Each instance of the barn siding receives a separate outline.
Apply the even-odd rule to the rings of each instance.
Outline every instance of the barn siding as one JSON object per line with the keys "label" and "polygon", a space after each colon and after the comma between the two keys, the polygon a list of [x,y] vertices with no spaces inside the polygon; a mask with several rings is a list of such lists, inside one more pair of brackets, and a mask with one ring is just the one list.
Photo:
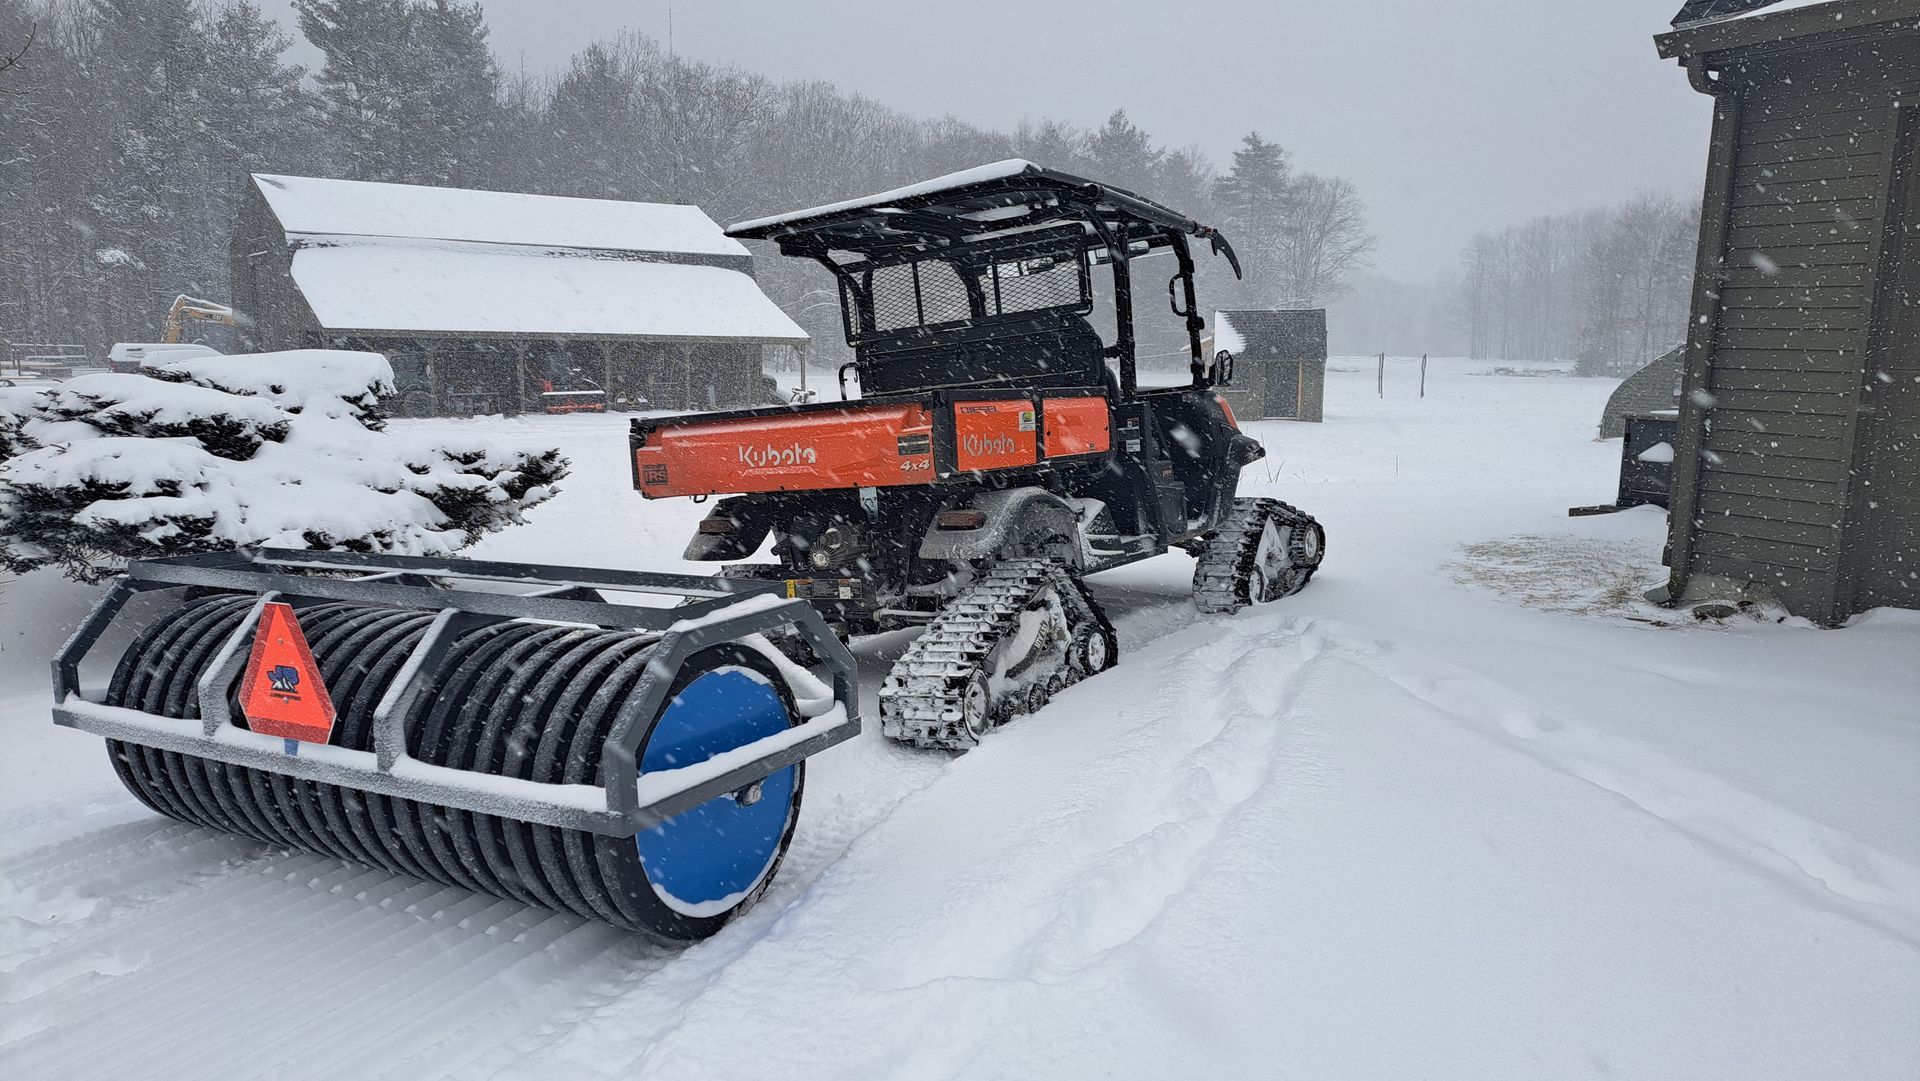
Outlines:
{"label": "barn siding", "polygon": [[1859,405],[1860,383],[1897,113],[1889,88],[1895,73],[1876,60],[1842,63],[1831,49],[1755,57],[1722,74],[1741,86],[1732,154],[1708,364],[1689,385],[1700,422],[1698,472],[1690,497],[1691,528],[1675,534],[1687,550],[1675,569],[1765,584],[1791,609],[1821,618],[1833,617]]}

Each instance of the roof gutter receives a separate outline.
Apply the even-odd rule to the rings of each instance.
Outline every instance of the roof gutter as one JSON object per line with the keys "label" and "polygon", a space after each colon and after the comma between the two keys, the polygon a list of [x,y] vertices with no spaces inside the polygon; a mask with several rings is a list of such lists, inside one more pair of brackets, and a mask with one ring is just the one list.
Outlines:
{"label": "roof gutter", "polygon": [[1686,71],[1690,85],[1698,93],[1717,97],[1727,90],[1719,79],[1712,75],[1707,68],[1704,57],[1698,54],[1689,54],[1681,61]]}

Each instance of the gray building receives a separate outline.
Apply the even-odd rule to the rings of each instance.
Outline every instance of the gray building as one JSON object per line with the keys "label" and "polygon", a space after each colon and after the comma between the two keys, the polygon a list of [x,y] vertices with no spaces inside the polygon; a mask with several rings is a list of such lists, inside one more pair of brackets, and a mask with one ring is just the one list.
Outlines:
{"label": "gray building", "polygon": [[232,248],[233,303],[241,318],[244,346],[257,351],[324,346],[384,352],[394,363],[406,413],[510,413],[538,406],[542,389],[594,388],[615,404],[646,399],[656,408],[712,408],[766,403],[773,395],[761,367],[765,346],[802,347],[807,337],[755,284],[751,254],[696,207],[256,174],[250,178]]}
{"label": "gray building", "polygon": [[1619,438],[1625,435],[1627,416],[1669,412],[1678,408],[1685,346],[1668,351],[1623,380],[1606,402],[1599,428],[1599,439]]}
{"label": "gray building", "polygon": [[1680,61],[1694,89],[1712,96],[1714,120],[1674,461],[1668,593],[1680,600],[1761,596],[1825,624],[1878,605],[1920,607],[1920,183],[1916,153],[1920,92],[1920,0],[1789,0],[1692,0],[1657,42],[1659,54]]}
{"label": "gray building", "polygon": [[1233,382],[1227,396],[1237,415],[1258,419],[1273,418],[1320,422],[1323,418],[1327,339],[1325,310],[1240,309],[1215,311],[1213,348],[1233,352],[1235,359]]}

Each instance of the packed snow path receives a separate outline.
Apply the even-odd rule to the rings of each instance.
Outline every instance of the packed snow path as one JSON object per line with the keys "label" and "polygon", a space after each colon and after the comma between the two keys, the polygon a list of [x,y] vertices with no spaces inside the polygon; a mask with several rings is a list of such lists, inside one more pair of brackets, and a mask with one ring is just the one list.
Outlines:
{"label": "packed snow path", "polygon": [[[1754,623],[1666,628],[1622,586],[1657,578],[1658,514],[1566,520],[1563,507],[1605,496],[1619,444],[1588,441],[1609,383],[1468,376],[1459,368],[1418,400],[1372,401],[1372,373],[1334,373],[1327,426],[1260,425],[1273,457],[1248,469],[1243,490],[1293,499],[1328,522],[1331,556],[1306,594],[1225,620],[1199,618],[1185,599],[1186,556],[1172,556],[1094,579],[1122,634],[1123,662],[959,758],[906,750],[869,735],[817,759],[795,847],[766,901],[714,940],[679,952],[642,946],[612,928],[189,828],[148,814],[117,789],[97,740],[48,727],[20,603],[51,619],[84,598],[41,581],[8,595],[0,725],[9,753],[0,836],[0,1071],[11,1077],[1207,1077],[1911,1078],[1920,1067],[1920,686],[1920,619],[1881,612],[1840,633]],[[618,420],[574,417],[511,422],[513,439],[563,441],[580,468],[567,493],[480,554],[658,567],[698,515],[689,504],[643,504],[626,492]],[[893,634],[860,645],[869,689],[906,639]]]}

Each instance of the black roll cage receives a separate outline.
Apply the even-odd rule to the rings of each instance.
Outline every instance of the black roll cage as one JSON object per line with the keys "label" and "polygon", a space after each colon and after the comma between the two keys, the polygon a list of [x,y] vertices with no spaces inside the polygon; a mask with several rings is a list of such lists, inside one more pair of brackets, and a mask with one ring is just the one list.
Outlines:
{"label": "black roll cage", "polygon": [[950,184],[932,181],[888,195],[732,226],[726,234],[734,239],[773,240],[784,255],[812,258],[833,273],[842,286],[843,315],[852,345],[859,313],[849,310],[849,298],[862,296],[859,274],[876,266],[926,258],[958,246],[1013,241],[1057,224],[1078,223],[1084,231],[1080,237],[1061,230],[1057,254],[1085,258],[1091,252],[1111,266],[1115,292],[1116,338],[1106,355],[1118,362],[1122,396],[1131,400],[1137,393],[1137,363],[1133,316],[1132,260],[1166,249],[1173,251],[1178,269],[1167,285],[1187,329],[1194,387],[1213,386],[1216,374],[1200,343],[1206,320],[1198,314],[1190,237],[1206,239],[1214,253],[1226,257],[1238,277],[1242,268],[1224,235],[1156,202],[1120,189],[1029,163],[1011,162],[999,173],[990,168],[954,175]]}

